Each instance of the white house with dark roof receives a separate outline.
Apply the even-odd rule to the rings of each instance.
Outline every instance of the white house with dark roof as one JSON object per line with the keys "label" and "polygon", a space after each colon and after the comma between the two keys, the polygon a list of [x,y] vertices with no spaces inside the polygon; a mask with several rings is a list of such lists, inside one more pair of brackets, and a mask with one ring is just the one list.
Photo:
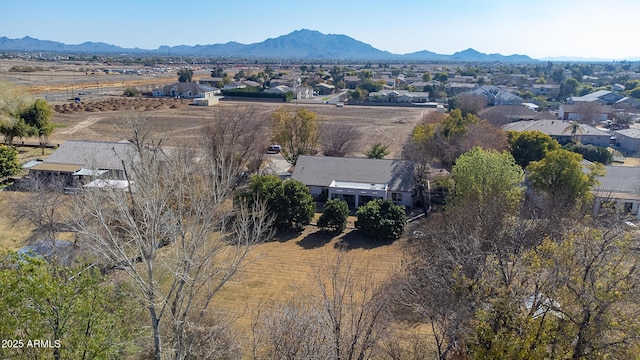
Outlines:
{"label": "white house with dark roof", "polygon": [[411,207],[413,203],[412,193],[414,169],[413,163],[405,160],[309,156],[308,156],[299,156],[291,178],[301,182],[309,188],[311,194],[316,200],[323,196],[329,199],[343,199],[352,207],[356,208],[371,200],[377,199],[390,200],[397,204]]}
{"label": "white house with dark roof", "polygon": [[593,187],[592,192],[595,198],[595,204],[594,213],[597,214],[604,203],[613,203],[618,211],[634,215],[640,220],[640,167],[616,166],[605,166],[606,174],[598,178],[599,184]]}

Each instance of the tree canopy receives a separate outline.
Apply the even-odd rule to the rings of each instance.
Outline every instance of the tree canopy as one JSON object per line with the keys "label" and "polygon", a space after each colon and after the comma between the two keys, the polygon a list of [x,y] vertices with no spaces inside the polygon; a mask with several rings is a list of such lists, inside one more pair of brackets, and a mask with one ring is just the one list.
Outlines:
{"label": "tree canopy", "polygon": [[523,171],[515,162],[514,158],[507,152],[499,152],[495,150],[486,150],[476,147],[460,156],[453,167],[451,175],[455,183],[455,201],[466,201],[470,200],[483,204],[487,201],[495,201],[503,199],[512,206],[516,206],[520,202],[523,188],[519,185],[523,180]]}
{"label": "tree canopy", "polygon": [[297,160],[300,155],[314,155],[317,149],[319,138],[319,127],[317,114],[304,108],[293,111],[285,105],[277,109],[271,114],[272,132],[272,141],[282,146],[282,155],[290,164],[295,166]]}
{"label": "tree canopy", "polygon": [[531,161],[538,161],[545,157],[547,152],[558,149],[560,148],[560,144],[548,135],[540,131],[527,131],[519,132],[512,131],[508,132],[510,147],[511,145],[511,153],[517,164],[524,168],[528,166]]}
{"label": "tree canopy", "polygon": [[[557,149],[547,153],[543,159],[531,162],[527,168],[529,173],[528,178],[531,185],[534,189],[547,195],[551,207],[559,210],[567,206],[571,206],[589,194],[591,187],[597,183],[596,175],[604,175],[604,167],[600,164],[582,165],[582,155],[563,149]],[[590,171],[588,172],[583,171],[585,167]]]}
{"label": "tree canopy", "polygon": [[279,230],[286,231],[290,230],[299,231],[305,226],[309,224],[315,211],[315,202],[311,196],[307,187],[302,183],[296,180],[291,180],[283,181],[278,177],[274,175],[256,175],[251,178],[248,191],[240,194],[236,201],[241,201],[248,200],[250,203],[258,200],[266,202],[268,209],[275,218],[274,224]]}
{"label": "tree canopy", "polygon": [[15,148],[6,146],[4,145],[0,145],[0,178],[1,178],[17,174],[21,169],[20,163],[18,159],[18,152]]}
{"label": "tree canopy", "polygon": [[[16,359],[34,359],[43,356],[51,358],[118,358],[124,355],[125,346],[133,332],[131,323],[132,313],[127,307],[135,307],[126,297],[102,283],[103,278],[98,268],[82,263],[65,266],[46,261],[33,255],[3,254],[0,258],[0,311],[3,315],[0,324],[0,339],[19,339],[24,341],[22,348],[18,346],[7,348],[4,343],[0,351],[0,357]],[[28,346],[27,340],[46,339],[51,341],[50,346],[43,348]]]}
{"label": "tree canopy", "polygon": [[357,219],[355,223],[355,227],[360,230],[368,237],[377,240],[394,240],[399,238],[404,230],[404,226],[407,222],[405,210],[403,206],[397,205],[390,200],[385,200],[378,199],[367,202],[365,205],[359,207],[356,213]]}
{"label": "tree canopy", "polygon": [[182,83],[192,82],[193,73],[193,69],[183,68],[179,70],[178,69],[177,75],[178,73],[178,81]]}
{"label": "tree canopy", "polygon": [[325,203],[323,212],[317,223],[318,227],[334,232],[342,232],[346,227],[349,211],[348,204],[344,200],[338,199],[332,199],[334,200],[329,200]]}

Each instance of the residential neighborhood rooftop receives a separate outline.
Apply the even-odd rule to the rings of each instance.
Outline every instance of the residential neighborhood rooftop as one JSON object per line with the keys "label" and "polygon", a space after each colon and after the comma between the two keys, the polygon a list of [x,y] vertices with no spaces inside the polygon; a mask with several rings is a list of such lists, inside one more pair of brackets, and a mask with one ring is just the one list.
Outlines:
{"label": "residential neighborhood rooftop", "polygon": [[413,183],[413,163],[405,160],[357,158],[310,156],[299,156],[299,158],[292,174],[292,179],[300,181],[309,186],[328,186],[334,181],[373,184],[386,184],[390,190],[399,191],[409,191]]}

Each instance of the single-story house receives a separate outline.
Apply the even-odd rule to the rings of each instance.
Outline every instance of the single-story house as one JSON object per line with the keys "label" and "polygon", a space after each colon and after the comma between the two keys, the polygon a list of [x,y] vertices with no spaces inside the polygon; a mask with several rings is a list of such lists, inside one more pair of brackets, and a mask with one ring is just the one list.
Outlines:
{"label": "single-story house", "polygon": [[225,84],[222,90],[229,90],[242,89],[246,89],[247,87],[247,85],[241,82],[235,81]]}
{"label": "single-story house", "polygon": [[67,140],[46,159],[38,164],[30,167],[29,172],[30,176],[37,177],[47,180],[60,180],[64,182],[65,187],[74,187],[83,185],[98,178],[113,180],[125,180],[125,164],[131,164],[136,160],[135,150],[130,142],[111,142]]}
{"label": "single-story house", "polygon": [[[572,141],[573,135],[572,136],[571,122],[560,120],[532,120],[530,121],[520,121],[509,123],[503,126],[503,130],[522,131],[540,131],[550,136],[558,141],[562,145]],[[576,132],[575,136],[581,143],[604,147],[608,147],[611,143],[612,139],[609,133],[586,124],[580,124],[580,128]]]}
{"label": "single-story house", "polygon": [[381,91],[369,93],[366,101],[375,102],[403,103],[425,103],[429,102],[429,93],[425,92],[410,92],[406,90],[381,90]]}
{"label": "single-story house", "polygon": [[308,187],[311,194],[316,200],[323,197],[327,199],[343,199],[353,208],[357,208],[369,201],[376,199],[391,200],[397,204],[411,207],[413,203],[412,194],[414,167],[412,162],[403,160],[336,157],[308,156],[299,156],[291,178],[300,181]]}
{"label": "single-story house", "polygon": [[597,102],[602,103],[608,105],[613,105],[625,96],[619,94],[612,91],[604,90],[599,90],[592,93],[583,96],[577,97],[571,97],[567,99],[567,104],[573,104],[581,102]]}
{"label": "single-story house", "polygon": [[178,82],[159,88],[153,90],[152,93],[154,97],[167,97],[165,96],[176,98],[176,97],[193,99],[194,98],[205,98],[214,97],[217,91],[210,87],[193,82],[189,83],[182,83]]}
{"label": "single-story house", "polygon": [[334,92],[335,90],[335,86],[330,84],[324,83],[319,83],[314,86],[314,90],[320,95],[328,95]]}
{"label": "single-story house", "polygon": [[303,86],[294,88],[284,85],[278,85],[265,90],[265,93],[280,94],[284,95],[289,92],[291,92],[294,94],[294,98],[301,99],[309,99],[313,97],[313,91],[311,88]]}
{"label": "single-story house", "polygon": [[596,123],[600,121],[610,120],[614,120],[614,112],[611,106],[598,103],[578,103],[576,104],[563,104],[559,106],[558,118],[562,120],[589,121]]}
{"label": "single-story house", "polygon": [[560,89],[560,85],[552,84],[534,84],[532,87],[532,92],[533,96],[539,96],[555,98],[558,96]]}
{"label": "single-story house", "polygon": [[598,178],[599,184],[593,187],[592,192],[595,198],[594,213],[597,214],[605,203],[612,204],[618,211],[634,215],[640,220],[640,212],[638,211],[640,207],[640,167],[618,166],[605,166],[606,172],[604,176]]}
{"label": "single-story house", "polygon": [[613,132],[614,140],[614,144],[618,147],[627,152],[632,153],[636,153],[640,152],[640,129],[631,128],[629,129],[618,130]]}
{"label": "single-story house", "polygon": [[465,93],[467,94],[485,97],[489,105],[518,105],[523,103],[523,99],[511,92],[499,87],[492,85],[484,85],[472,90]]}

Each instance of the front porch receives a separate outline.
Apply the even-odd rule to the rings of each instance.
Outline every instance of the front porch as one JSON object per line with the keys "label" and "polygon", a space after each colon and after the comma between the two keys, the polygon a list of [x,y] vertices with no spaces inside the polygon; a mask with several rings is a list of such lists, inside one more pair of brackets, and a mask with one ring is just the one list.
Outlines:
{"label": "front porch", "polygon": [[365,183],[357,182],[351,182],[337,181],[333,180],[329,186],[328,191],[328,200],[340,199],[346,202],[350,208],[354,208],[356,209],[370,201],[378,199],[385,200],[387,199],[388,184]]}

